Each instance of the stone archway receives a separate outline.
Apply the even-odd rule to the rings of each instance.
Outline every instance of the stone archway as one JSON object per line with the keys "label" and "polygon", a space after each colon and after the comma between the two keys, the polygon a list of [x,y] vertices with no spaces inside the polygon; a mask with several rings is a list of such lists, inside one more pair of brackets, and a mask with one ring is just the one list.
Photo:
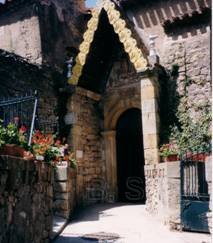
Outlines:
{"label": "stone archway", "polygon": [[144,153],[145,165],[157,164],[159,162],[158,143],[158,129],[159,125],[158,108],[158,84],[157,79],[153,76],[142,76],[140,81],[135,89],[134,94],[126,95],[122,97],[117,94],[114,96],[108,97],[105,102],[104,115],[104,132],[102,133],[104,138],[105,154],[106,181],[108,189],[109,197],[115,201],[117,200],[118,193],[117,182],[117,165],[116,142],[116,125],[118,120],[122,113],[129,109],[134,108],[140,109],[142,114],[142,118]]}
{"label": "stone archway", "polygon": [[141,109],[140,99],[139,95],[137,99],[127,98],[118,100],[118,97],[114,98],[112,96],[108,103],[105,107],[104,131],[103,133],[102,133],[104,137],[105,153],[105,157],[106,177],[107,184],[108,198],[109,198],[114,201],[117,201],[118,192],[117,183],[117,165],[116,142],[116,127],[118,120],[122,113],[123,113],[127,110],[133,108]]}
{"label": "stone archway", "polygon": [[115,130],[118,119],[122,113],[129,109],[134,108],[141,109],[141,105],[139,95],[138,98],[128,98],[120,100],[115,99],[111,101],[107,108],[105,112],[106,113],[104,123],[105,130]]}

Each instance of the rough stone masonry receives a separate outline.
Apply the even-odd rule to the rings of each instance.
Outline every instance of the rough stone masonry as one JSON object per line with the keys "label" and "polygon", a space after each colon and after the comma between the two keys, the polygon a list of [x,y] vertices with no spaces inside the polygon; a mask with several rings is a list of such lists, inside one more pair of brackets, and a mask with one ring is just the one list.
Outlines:
{"label": "rough stone masonry", "polygon": [[10,242],[13,243],[21,242],[26,243],[33,242],[35,243],[48,242],[51,234],[53,221],[52,214],[53,191],[52,188],[52,168],[44,164],[36,164],[32,161],[29,161],[18,158],[7,156],[0,156],[0,223],[0,243]]}

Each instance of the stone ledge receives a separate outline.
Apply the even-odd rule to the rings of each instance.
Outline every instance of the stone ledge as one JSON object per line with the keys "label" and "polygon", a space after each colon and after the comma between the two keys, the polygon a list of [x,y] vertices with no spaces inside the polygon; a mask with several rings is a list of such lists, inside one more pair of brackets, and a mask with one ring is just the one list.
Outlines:
{"label": "stone ledge", "polygon": [[76,87],[76,94],[83,96],[85,96],[95,101],[99,101],[101,99],[101,95],[100,95],[96,93],[85,89],[81,87]]}

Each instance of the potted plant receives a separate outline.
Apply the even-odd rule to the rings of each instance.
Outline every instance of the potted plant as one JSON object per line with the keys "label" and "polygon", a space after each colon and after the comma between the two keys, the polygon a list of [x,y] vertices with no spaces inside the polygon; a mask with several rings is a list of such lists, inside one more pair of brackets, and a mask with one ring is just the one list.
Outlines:
{"label": "potted plant", "polygon": [[74,155],[70,150],[68,144],[62,144],[61,140],[59,139],[55,139],[56,136],[51,134],[46,135],[46,134],[41,133],[40,131],[36,131],[33,136],[32,141],[32,150],[35,155],[36,160],[39,161],[43,161],[53,166],[60,165],[61,163],[65,161],[69,163],[72,168],[76,168],[77,164],[76,159],[75,161]]}
{"label": "potted plant", "polygon": [[24,153],[25,149],[20,146],[21,144],[19,140],[19,130],[15,124],[11,123],[9,123],[5,129],[1,124],[1,154],[2,154],[19,157],[24,157]]}
{"label": "potted plant", "polygon": [[37,160],[42,161],[45,159],[45,153],[47,153],[47,151],[50,151],[50,147],[54,142],[54,140],[53,135],[47,135],[43,134],[39,131],[36,131],[33,136],[32,139],[32,150],[34,155]]}
{"label": "potted plant", "polygon": [[67,162],[69,167],[76,169],[77,167],[77,162],[75,158],[74,154],[71,150],[70,152],[69,145],[67,143],[63,144],[60,139],[57,139],[53,146],[52,145],[52,150],[54,151],[56,156],[54,162],[52,162],[56,165],[59,165],[63,163],[61,162]]}
{"label": "potted plant", "polygon": [[29,148],[27,141],[26,128],[25,126],[21,126],[19,129],[14,123],[10,123],[5,127],[3,127],[1,123],[0,126],[0,153],[4,155],[8,155],[12,156],[21,157],[25,159],[32,159],[33,157],[32,153],[30,153]]}
{"label": "potted plant", "polygon": [[171,143],[167,143],[169,144],[163,144],[160,148],[160,153],[161,159],[163,162],[176,161],[178,160],[178,149],[176,145]]}
{"label": "potted plant", "polygon": [[28,145],[27,136],[27,130],[26,126],[22,125],[19,129],[18,138],[19,136],[19,149],[20,147],[23,155],[22,157],[25,159],[29,160],[33,160],[34,158],[33,154],[30,151],[31,147]]}

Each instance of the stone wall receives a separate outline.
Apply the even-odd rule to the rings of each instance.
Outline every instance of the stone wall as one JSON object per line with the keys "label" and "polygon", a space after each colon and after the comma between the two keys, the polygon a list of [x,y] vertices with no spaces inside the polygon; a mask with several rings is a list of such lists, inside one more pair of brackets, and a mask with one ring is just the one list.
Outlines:
{"label": "stone wall", "polygon": [[130,108],[141,108],[141,103],[140,82],[141,78],[139,74],[136,73],[133,66],[126,55],[125,56],[115,61],[112,68],[107,85],[106,90],[102,98],[102,107],[104,114],[104,129],[107,130],[113,129],[114,130],[116,126],[117,120],[121,114]]}
{"label": "stone wall", "polygon": [[[1,75],[0,84],[0,100],[5,99],[9,99],[22,96],[26,94],[34,93],[35,90],[37,90],[39,99],[38,104],[38,116],[40,122],[46,122],[55,123],[57,120],[57,114],[58,98],[57,93],[55,89],[55,83],[63,81],[63,76],[48,68],[38,66],[28,63],[27,61],[20,57],[1,50],[0,51],[0,63],[1,61],[0,70],[0,77]],[[47,124],[50,126],[52,124]],[[32,109],[31,115],[33,111]]]}
{"label": "stone wall", "polygon": [[146,183],[146,193],[147,197],[146,206],[148,212],[152,214],[157,216],[161,221],[170,226],[171,229],[180,229],[180,186],[180,162],[167,162],[154,165],[145,165]]}
{"label": "stone wall", "polygon": [[187,89],[187,97],[188,95],[187,103],[193,119],[198,118],[200,109],[210,102],[211,92],[210,55],[210,29],[208,26],[205,33],[197,33],[197,35],[188,37],[187,39],[179,39],[175,41],[170,39],[166,42],[167,48],[166,47],[167,55],[162,56],[162,64],[171,71],[173,65],[177,65],[179,68],[179,75],[177,79],[177,90],[180,95],[184,95],[184,87],[186,84],[186,78],[189,82]]}
{"label": "stone wall", "polygon": [[14,243],[21,242],[25,243],[34,242],[34,243],[49,242],[49,238],[51,233],[52,227],[52,172],[51,167],[41,164],[36,164],[31,161],[27,161],[18,158],[6,156],[1,156],[0,159],[0,233],[0,243],[9,242]]}
{"label": "stone wall", "polygon": [[105,184],[104,175],[104,167],[103,160],[101,126],[102,122],[101,113],[99,107],[99,102],[100,97],[92,92],[83,89],[79,87],[77,87],[76,93],[72,95],[68,104],[68,113],[74,112],[75,118],[74,124],[71,129],[71,135],[70,140],[72,147],[75,152],[78,163],[77,176],[77,203],[78,205],[94,203],[95,202],[99,202],[104,200],[104,188]]}
{"label": "stone wall", "polygon": [[29,1],[8,1],[7,4],[0,6],[0,48],[16,54],[28,59],[28,62],[40,64],[48,64],[57,68],[62,68],[63,66],[66,55],[66,47],[73,46],[77,47],[80,43],[88,17],[88,13],[84,8],[84,1],[50,0],[41,0],[37,1],[33,0]]}
{"label": "stone wall", "polygon": [[66,57],[66,47],[75,46],[73,47],[78,48],[82,40],[83,34],[84,33],[87,21],[90,16],[85,9],[83,0],[49,0],[45,5],[41,0],[40,2],[38,15],[39,17],[41,36],[41,45],[42,49],[43,63],[47,63],[57,68],[62,68]]}
{"label": "stone wall", "polygon": [[[160,163],[156,165],[145,165],[146,181],[146,193],[147,195],[146,208],[148,212],[158,217],[158,218],[172,229],[180,230],[182,229],[181,220],[181,193],[180,162],[179,161],[175,162],[168,162]],[[208,184],[208,191],[210,196],[209,211],[207,214],[208,226],[211,233],[212,231],[212,190],[211,161],[211,157],[208,157],[205,162],[206,174],[206,180]]]}
{"label": "stone wall", "polygon": [[76,171],[73,169],[68,167],[65,162],[65,164],[63,165],[59,165],[55,168],[54,173],[53,195],[53,214],[56,216],[62,217],[68,219],[69,219],[73,212],[76,205]]}
{"label": "stone wall", "polygon": [[112,91],[125,86],[126,85],[130,85],[136,83],[139,79],[139,75],[137,75],[133,65],[130,61],[128,56],[123,50],[122,57],[116,59],[113,64],[109,77],[107,84],[106,90],[106,94],[108,94]]}
{"label": "stone wall", "polygon": [[[201,108],[206,105],[207,102],[210,102],[211,93],[210,52],[210,38],[211,34],[210,25],[210,17],[203,17],[210,9],[210,1],[203,1],[191,0],[187,1],[175,0],[167,1],[161,0],[151,4],[149,3],[142,5],[138,4],[137,8],[129,10],[129,16],[133,15],[135,19],[131,18],[137,26],[136,29],[146,44],[149,45],[149,35],[158,36],[155,42],[157,52],[160,57],[161,65],[165,66],[167,70],[172,70],[173,65],[177,65],[179,68],[179,73],[176,81],[177,83],[177,90],[180,95],[183,95],[186,77],[189,81],[187,85],[187,92],[189,97],[187,101],[191,115],[195,119],[199,116]],[[165,26],[166,22],[170,27],[169,33],[165,27]],[[195,13],[199,13],[200,15],[196,17]],[[196,19],[200,19],[199,23]]]}
{"label": "stone wall", "polygon": [[40,64],[42,63],[41,40],[39,24],[39,20],[37,15],[35,6],[31,4],[24,8],[22,6],[11,13],[5,14],[0,13],[0,49],[3,49],[29,59],[31,62]]}

